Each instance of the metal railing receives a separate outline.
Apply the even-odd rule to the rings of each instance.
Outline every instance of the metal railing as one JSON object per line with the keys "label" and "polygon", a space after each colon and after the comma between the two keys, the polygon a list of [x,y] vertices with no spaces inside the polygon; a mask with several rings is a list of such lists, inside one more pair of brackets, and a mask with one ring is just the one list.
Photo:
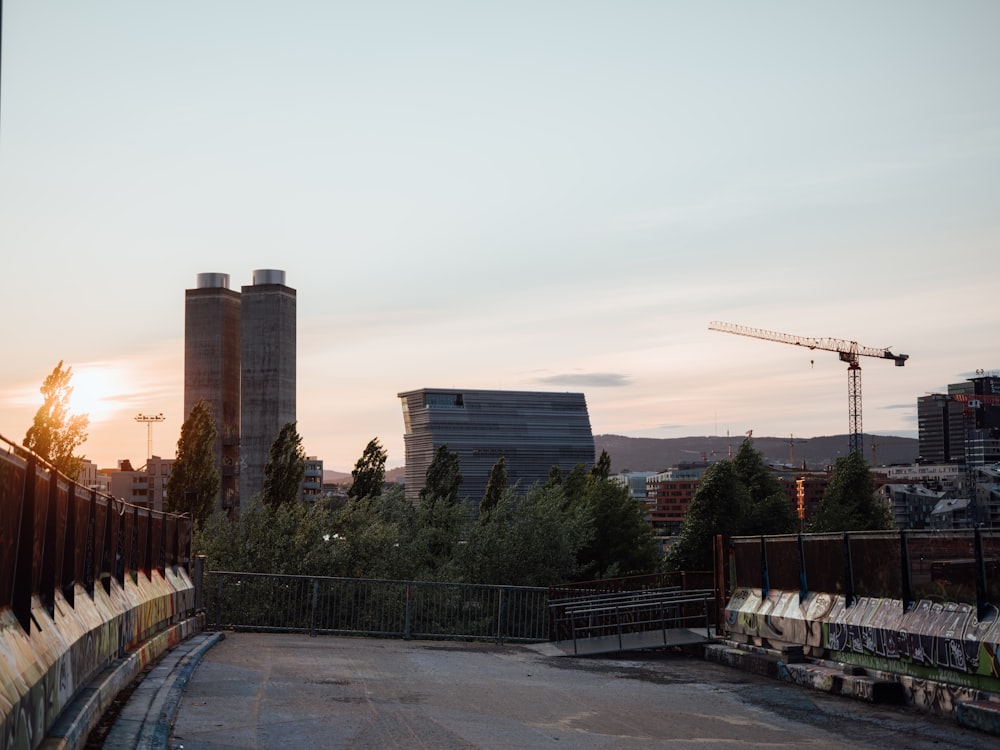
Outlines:
{"label": "metal railing", "polygon": [[76,608],[75,595],[78,584],[92,600],[97,586],[110,593],[114,579],[124,589],[126,576],[134,580],[143,573],[149,581],[155,569],[163,576],[167,568],[188,567],[192,526],[190,518],[134,505],[78,484],[62,475],[42,458],[0,436],[0,610],[9,606],[26,635],[39,628],[31,610],[36,596],[52,618],[57,618],[56,591],[60,592],[69,607]]}
{"label": "metal railing", "polygon": [[810,590],[844,595],[849,606],[860,597],[894,598],[903,600],[905,606],[924,599],[976,605],[979,619],[984,619],[991,607],[1000,604],[1000,530],[978,528],[974,530],[937,531],[917,530],[735,537],[731,541],[731,567],[735,574],[734,586],[759,587],[766,592],[772,589],[798,591],[803,599]]}
{"label": "metal railing", "polygon": [[536,642],[548,640],[548,590],[544,588],[264,574],[222,571],[204,571],[201,593],[208,628],[320,634],[381,636],[398,638]]}
{"label": "metal railing", "polygon": [[667,631],[704,627],[706,640],[712,637],[712,605],[715,593],[713,589],[683,590],[676,587],[563,599],[551,604],[553,629],[559,641],[572,641],[575,654],[579,640],[601,638],[617,638],[619,650],[624,647],[624,637],[630,634],[660,632],[667,644]]}

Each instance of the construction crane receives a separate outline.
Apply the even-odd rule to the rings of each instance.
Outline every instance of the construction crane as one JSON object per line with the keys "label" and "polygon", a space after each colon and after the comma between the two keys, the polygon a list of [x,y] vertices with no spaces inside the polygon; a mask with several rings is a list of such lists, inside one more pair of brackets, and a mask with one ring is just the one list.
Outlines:
{"label": "construction crane", "polygon": [[831,338],[813,338],[753,328],[715,321],[709,324],[709,329],[754,338],[805,347],[811,350],[821,350],[837,352],[841,361],[848,363],[849,395],[849,431],[851,452],[863,452],[860,363],[858,358],[865,356],[893,360],[896,366],[904,366],[908,356],[904,354],[895,355],[888,349],[879,349],[860,346],[857,342]]}
{"label": "construction crane", "polygon": [[793,434],[790,434],[790,439],[788,443],[789,447],[789,466],[794,467],[795,462],[794,451],[794,445],[797,443],[801,444],[807,442],[804,440],[795,440]]}

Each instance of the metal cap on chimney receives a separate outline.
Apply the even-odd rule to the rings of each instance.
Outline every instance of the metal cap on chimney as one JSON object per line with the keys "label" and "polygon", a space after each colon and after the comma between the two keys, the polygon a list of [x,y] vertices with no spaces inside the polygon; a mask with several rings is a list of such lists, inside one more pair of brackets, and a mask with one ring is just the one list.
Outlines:
{"label": "metal cap on chimney", "polygon": [[208,272],[210,273],[201,273],[197,274],[197,288],[201,289],[210,288],[229,288],[230,278],[229,274]]}
{"label": "metal cap on chimney", "polygon": [[259,269],[253,271],[253,285],[274,284],[285,285],[285,273],[283,270],[269,269]]}

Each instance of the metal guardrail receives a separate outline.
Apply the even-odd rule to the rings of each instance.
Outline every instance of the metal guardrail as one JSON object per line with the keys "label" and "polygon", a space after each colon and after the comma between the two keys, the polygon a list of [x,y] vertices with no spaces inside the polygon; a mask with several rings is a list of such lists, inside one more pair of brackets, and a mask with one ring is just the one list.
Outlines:
{"label": "metal guardrail", "polygon": [[36,597],[52,618],[57,617],[56,592],[60,592],[68,605],[75,609],[77,585],[93,600],[97,586],[110,595],[114,579],[124,589],[127,575],[134,580],[142,573],[149,581],[155,569],[163,576],[168,568],[189,566],[192,519],[135,505],[83,486],[62,475],[39,456],[0,435],[0,610],[9,606],[26,635],[40,627],[31,612]]}
{"label": "metal guardrail", "polygon": [[208,628],[325,634],[378,636],[403,638],[533,642],[548,641],[548,590],[543,588],[387,580],[278,575],[223,571],[205,571],[201,591]]}
{"label": "metal guardrail", "polygon": [[712,639],[711,613],[715,593],[713,589],[690,590],[686,591],[673,587],[659,589],[564,599],[551,603],[554,631],[559,634],[558,641],[573,641],[573,653],[578,653],[580,641],[585,640],[616,638],[619,651],[625,648],[625,637],[630,634],[659,632],[665,645],[671,640],[668,636],[669,631],[688,630],[704,626],[706,639]]}
{"label": "metal guardrail", "polygon": [[862,597],[902,599],[905,607],[924,599],[976,605],[979,619],[985,619],[990,607],[1000,602],[1000,529],[977,528],[966,530],[912,530],[736,537],[731,540],[730,565],[735,574],[734,586],[799,592],[803,599],[811,590],[842,593],[849,606]]}

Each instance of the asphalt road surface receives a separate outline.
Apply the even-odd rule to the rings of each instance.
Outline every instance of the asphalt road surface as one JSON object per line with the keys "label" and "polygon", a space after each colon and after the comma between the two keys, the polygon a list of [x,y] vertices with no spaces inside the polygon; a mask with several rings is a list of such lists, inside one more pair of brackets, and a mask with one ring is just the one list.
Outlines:
{"label": "asphalt road surface", "polygon": [[874,706],[739,671],[679,653],[645,653],[613,658],[554,656],[546,647],[236,633],[209,650],[186,686],[168,746],[174,750],[347,748],[451,750],[461,748],[562,748],[566,750],[630,750],[642,748],[817,748],[1000,749],[1000,738],[961,728],[953,720],[930,717],[907,708]]}

